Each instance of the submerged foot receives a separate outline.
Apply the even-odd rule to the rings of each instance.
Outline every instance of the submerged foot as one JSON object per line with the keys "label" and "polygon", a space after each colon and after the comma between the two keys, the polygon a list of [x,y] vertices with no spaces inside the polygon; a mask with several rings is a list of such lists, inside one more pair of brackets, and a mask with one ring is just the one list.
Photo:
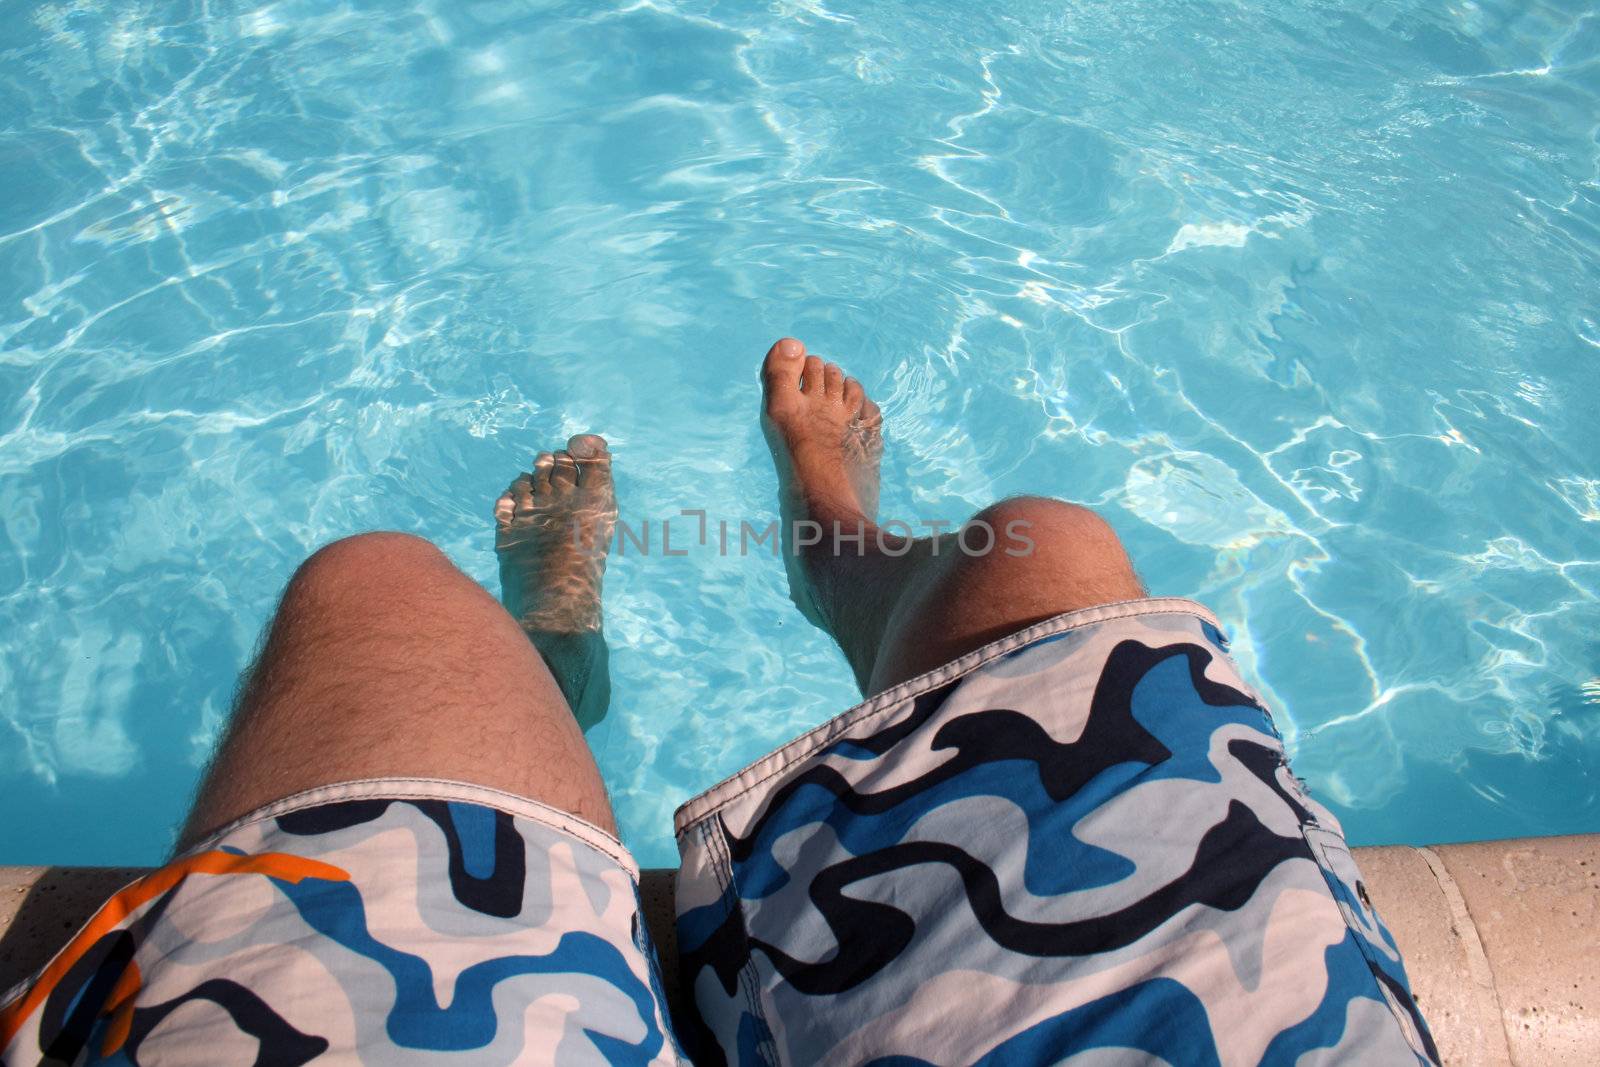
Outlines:
{"label": "submerged foot", "polygon": [[882,451],[881,414],[857,380],[845,376],[840,367],[805,353],[802,342],[785,337],[771,348],[764,360],[762,425],[778,473],[782,531],[792,599],[809,620],[843,640],[834,590],[841,576],[841,560],[877,556],[878,531],[875,521],[879,490],[879,464]]}
{"label": "submerged foot", "polygon": [[566,450],[538,454],[532,472],[520,475],[495,503],[496,549],[499,560],[503,602],[543,656],[581,726],[587,729],[604,716],[609,697],[608,651],[602,634],[601,589],[606,557],[618,514],[606,441],[593,433],[572,436]]}

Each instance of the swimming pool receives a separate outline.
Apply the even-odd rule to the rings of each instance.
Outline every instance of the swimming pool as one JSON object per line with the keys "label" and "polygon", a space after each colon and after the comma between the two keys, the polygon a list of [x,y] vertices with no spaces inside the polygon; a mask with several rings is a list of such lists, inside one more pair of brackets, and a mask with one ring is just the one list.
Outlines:
{"label": "swimming pool", "polygon": [[[955,520],[1006,493],[1050,493],[1099,507],[1122,533],[1152,591],[1202,598],[1232,627],[1245,672],[1274,700],[1298,769],[1360,844],[1600,830],[1600,300],[1600,19],[1586,3],[688,3],[199,3],[75,0],[0,9],[0,863],[144,863],[162,855],[281,583],[315,545],[368,528],[417,531],[492,588],[491,501],[534,451],[587,429],[612,440],[624,519],[770,519],[774,483],[756,425],[756,363],[772,338],[792,333],[859,376],[886,411],[885,512]],[[669,813],[683,799],[856,699],[841,658],[789,607],[778,563],[690,543],[688,555],[616,558],[606,578],[615,685],[612,715],[591,734],[628,841],[645,865],[673,863]]]}

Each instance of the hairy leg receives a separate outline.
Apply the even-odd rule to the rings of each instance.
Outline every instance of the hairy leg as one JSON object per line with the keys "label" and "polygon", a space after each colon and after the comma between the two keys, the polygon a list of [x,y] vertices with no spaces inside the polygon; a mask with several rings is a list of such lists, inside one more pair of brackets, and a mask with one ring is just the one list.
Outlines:
{"label": "hairy leg", "polygon": [[[995,532],[993,549],[968,556],[953,537],[938,557],[927,558],[900,588],[876,638],[874,665],[867,690],[874,694],[1040,621],[1066,612],[1143,597],[1145,592],[1127,554],[1111,527],[1091,510],[1048,498],[1025,497],[1007,500],[980,511],[970,522],[983,523]],[[1008,529],[1030,543],[1007,540]],[[968,543],[981,546],[986,538],[973,535]],[[1016,556],[1006,549],[1015,543]]]}
{"label": "hairy leg", "polygon": [[580,728],[539,652],[505,609],[426,541],[407,535],[377,532],[348,538],[322,548],[304,563],[289,584],[257,661],[247,676],[238,709],[199,792],[178,847],[264,804],[311,787],[370,776],[410,776],[456,779],[513,792],[571,812],[615,834],[615,825],[603,784]]}
{"label": "hairy leg", "polygon": [[1109,526],[1091,511],[1053,499],[1028,497],[1004,501],[978,513],[969,523],[985,523],[995,536],[985,552],[986,536],[906,539],[876,525],[881,416],[860,385],[837,366],[806,353],[802,342],[786,338],[774,344],[763,362],[763,427],[777,467],[791,597],[806,616],[839,643],[864,694],[871,695],[1052,615],[1145,595],[1127,554]]}

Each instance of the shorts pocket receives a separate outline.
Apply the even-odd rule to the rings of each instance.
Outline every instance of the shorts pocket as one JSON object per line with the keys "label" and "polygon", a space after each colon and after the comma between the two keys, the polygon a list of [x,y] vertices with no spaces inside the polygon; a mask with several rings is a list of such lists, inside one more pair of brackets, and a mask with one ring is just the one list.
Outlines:
{"label": "shorts pocket", "polygon": [[1367,962],[1382,998],[1389,1007],[1413,1051],[1425,1062],[1434,1062],[1431,1038],[1425,1035],[1425,1025],[1411,993],[1398,947],[1376,912],[1349,847],[1340,834],[1315,825],[1302,826],[1302,833],[1359,948]]}
{"label": "shorts pocket", "polygon": [[1382,924],[1372,904],[1351,851],[1340,834],[1320,827],[1308,826],[1302,828],[1304,836],[1332,891],[1335,901],[1365,954],[1374,965],[1392,968],[1400,965],[1401,958],[1387,930]]}

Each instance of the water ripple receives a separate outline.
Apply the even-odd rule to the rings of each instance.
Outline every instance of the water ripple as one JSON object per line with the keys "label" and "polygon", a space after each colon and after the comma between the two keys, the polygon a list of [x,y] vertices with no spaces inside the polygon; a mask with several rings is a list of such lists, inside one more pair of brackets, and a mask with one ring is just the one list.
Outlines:
{"label": "water ripple", "polygon": [[[1005,493],[1048,492],[1099,506],[1124,534],[1152,590],[1208,599],[1237,632],[1243,666],[1276,703],[1298,767],[1363,842],[1598,830],[1600,479],[1591,408],[1599,395],[1600,153],[1596,146],[1600,18],[1559,4],[1237,4],[681,2],[504,5],[56,0],[0,13],[0,654],[0,800],[10,813],[0,858],[12,862],[148,862],[160,854],[280,586],[304,553],[333,537],[382,526],[426,533],[486,584],[493,578],[486,503],[534,451],[581,429],[613,438],[625,515],[660,519],[688,506],[755,521],[772,515],[773,484],[753,417],[755,360],[774,335],[792,333],[849,364],[887,412],[886,512],[950,520]],[[593,738],[628,838],[646,863],[669,863],[672,805],[853,699],[837,654],[793,614],[772,560],[618,558],[607,580],[618,702]]]}

